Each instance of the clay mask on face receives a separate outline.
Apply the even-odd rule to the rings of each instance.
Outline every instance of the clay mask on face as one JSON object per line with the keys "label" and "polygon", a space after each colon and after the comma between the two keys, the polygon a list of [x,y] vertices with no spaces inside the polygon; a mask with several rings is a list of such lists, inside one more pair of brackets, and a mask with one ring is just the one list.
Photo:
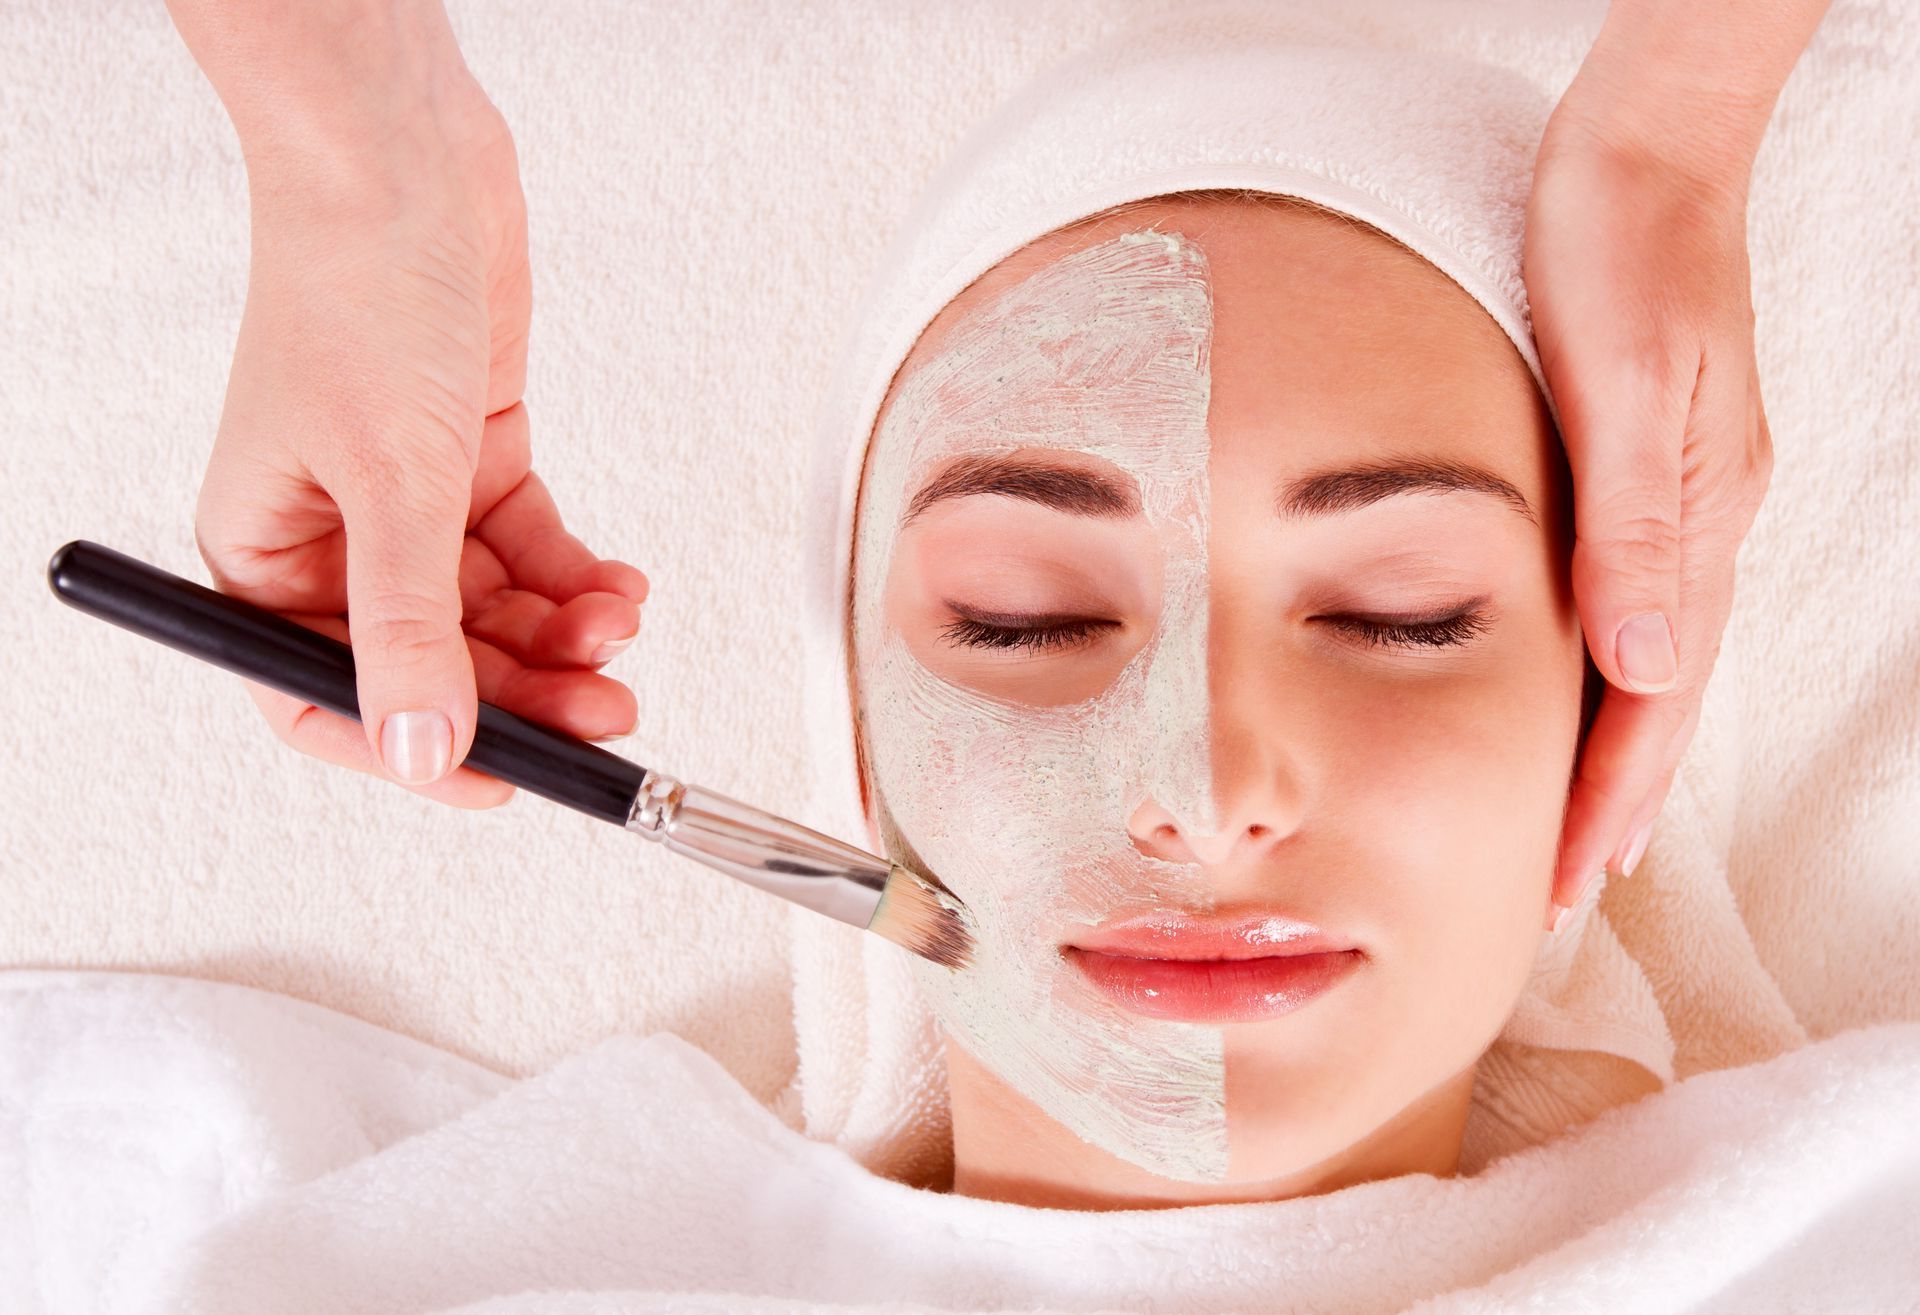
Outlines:
{"label": "clay mask on face", "polygon": [[[902,379],[870,453],[857,541],[853,625],[861,724],[888,849],[914,855],[965,901],[976,922],[976,964],[958,973],[916,958],[913,968],[941,1023],[961,1046],[1087,1142],[1164,1177],[1199,1182],[1222,1180],[1227,1168],[1223,1037],[1219,1027],[1132,1015],[1096,990],[1059,951],[1068,928],[1155,909],[1210,910],[1214,901],[1197,868],[1150,859],[1133,848],[1126,822],[1148,796],[1194,829],[1214,832],[1206,656],[1210,293],[1205,255],[1181,236],[1143,230],[1057,258],[991,304],[973,307],[933,355]],[[935,677],[887,625],[883,597],[907,498],[950,459],[1024,448],[1072,449],[1109,460],[1136,483],[1144,517],[1162,548],[1161,606],[1156,628],[1111,685],[1093,698],[1067,706],[1027,707],[988,698]]]}

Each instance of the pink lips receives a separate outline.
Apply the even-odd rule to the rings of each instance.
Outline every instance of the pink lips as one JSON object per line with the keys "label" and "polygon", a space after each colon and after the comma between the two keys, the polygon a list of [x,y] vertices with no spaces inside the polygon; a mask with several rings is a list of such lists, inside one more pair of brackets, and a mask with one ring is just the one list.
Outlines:
{"label": "pink lips", "polygon": [[1075,935],[1062,952],[1099,989],[1131,1011],[1152,1017],[1216,1023],[1254,1021],[1282,1015],[1300,1008],[1334,986],[1360,965],[1365,956],[1351,941],[1278,913],[1256,912],[1227,916],[1158,912],[1110,922]]}

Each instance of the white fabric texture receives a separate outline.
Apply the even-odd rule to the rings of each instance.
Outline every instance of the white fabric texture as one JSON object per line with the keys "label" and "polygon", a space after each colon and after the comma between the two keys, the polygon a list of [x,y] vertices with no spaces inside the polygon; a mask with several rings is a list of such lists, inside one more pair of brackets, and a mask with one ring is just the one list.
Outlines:
{"label": "white fabric texture", "polygon": [[239,986],[143,974],[9,972],[0,985],[0,1308],[22,1315],[403,1315],[407,1313],[928,1311],[1631,1312],[1911,1311],[1920,1283],[1919,1021],[1857,1029],[1752,1066],[1697,1075],[1467,1179],[1413,1174],[1292,1201],[1104,1212],[1041,1209],[910,1189],[785,1126],[706,1053],[671,1033],[611,1038],[519,1082],[331,1010]]}
{"label": "white fabric texture", "polygon": [[[0,963],[127,966],[230,980],[319,1002],[501,1071],[531,1076],[606,1035],[671,1031],[706,1051],[792,1125],[885,1170],[930,1172],[940,1105],[914,1000],[884,994],[900,952],[533,799],[481,817],[445,809],[278,747],[231,678],[59,608],[41,584],[51,549],[84,534],[200,578],[189,526],[245,292],[247,212],[243,167],[222,111],[156,4],[20,0],[0,13],[10,72],[0,83],[0,325],[0,484],[10,496],[0,527],[0,713],[8,725]],[[908,8],[886,0],[772,6],[456,0],[449,7],[467,59],[515,130],[531,214],[536,307],[528,391],[537,465],[586,542],[639,563],[654,580],[640,639],[613,667],[638,687],[644,716],[630,755],[858,839],[829,745],[810,745],[796,663],[808,577],[794,547],[827,526],[805,480],[812,414],[860,286],[955,143],[1039,71],[1183,4],[1183,0],[1003,0]],[[1787,86],[1755,168],[1750,223],[1759,365],[1777,450],[1773,487],[1739,558],[1739,593],[1700,724],[1639,873],[1602,891],[1595,910],[1645,976],[1671,1038],[1673,1078],[1752,1064],[1865,1024],[1920,1016],[1920,442],[1920,230],[1911,127],[1920,120],[1920,15],[1899,0],[1836,0]],[[1324,20],[1375,39],[1482,62],[1553,100],[1570,80],[1600,21],[1599,0],[1340,0]],[[1488,1056],[1514,1070],[1511,1108],[1478,1107],[1476,1156],[1615,1095],[1556,1061],[1585,1053],[1516,1045]]]}

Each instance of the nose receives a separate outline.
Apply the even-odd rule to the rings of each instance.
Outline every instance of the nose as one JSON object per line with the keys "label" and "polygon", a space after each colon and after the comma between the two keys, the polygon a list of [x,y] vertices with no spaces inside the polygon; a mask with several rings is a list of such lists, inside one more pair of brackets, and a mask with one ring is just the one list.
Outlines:
{"label": "nose", "polygon": [[1281,724],[1288,720],[1270,700],[1249,706],[1227,682],[1216,681],[1206,736],[1196,736],[1195,753],[1162,764],[1126,821],[1130,838],[1137,852],[1166,861],[1214,867],[1257,860],[1301,829],[1309,795],[1298,745]]}
{"label": "nose", "polygon": [[[1156,729],[1140,783],[1141,799],[1125,820],[1133,848],[1147,857],[1210,868],[1251,865],[1301,829],[1314,791],[1309,782],[1307,733],[1297,706],[1312,704],[1314,692],[1279,677],[1269,636],[1260,628],[1267,613],[1263,597],[1251,600],[1232,584],[1247,573],[1230,571],[1209,581],[1204,606],[1187,599],[1187,611],[1178,609],[1179,594],[1170,594],[1163,642],[1146,671],[1146,724]],[[1209,530],[1218,533],[1222,522],[1215,518]]]}
{"label": "nose", "polygon": [[1278,808],[1254,806],[1224,814],[1218,831],[1209,832],[1182,820],[1150,796],[1134,810],[1128,821],[1128,832],[1136,850],[1146,856],[1177,863],[1194,863],[1211,867],[1254,857],[1275,846],[1283,832]]}

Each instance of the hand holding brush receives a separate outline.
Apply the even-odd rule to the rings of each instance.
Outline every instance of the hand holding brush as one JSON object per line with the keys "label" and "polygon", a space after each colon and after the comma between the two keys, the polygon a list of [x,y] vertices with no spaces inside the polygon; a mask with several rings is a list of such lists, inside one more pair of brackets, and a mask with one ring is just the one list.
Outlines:
{"label": "hand holding brush", "polygon": [[[636,764],[607,750],[482,701],[467,766],[647,838],[732,877],[893,941],[935,963],[958,970],[969,963],[973,942],[964,906],[937,880],[741,802]],[[355,663],[350,646],[285,618],[87,540],[61,546],[48,565],[49,584],[60,600],[86,613],[331,711],[360,720]]]}

